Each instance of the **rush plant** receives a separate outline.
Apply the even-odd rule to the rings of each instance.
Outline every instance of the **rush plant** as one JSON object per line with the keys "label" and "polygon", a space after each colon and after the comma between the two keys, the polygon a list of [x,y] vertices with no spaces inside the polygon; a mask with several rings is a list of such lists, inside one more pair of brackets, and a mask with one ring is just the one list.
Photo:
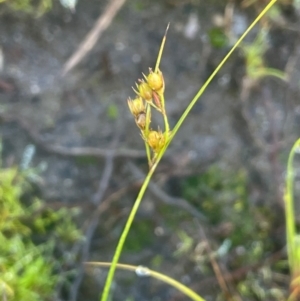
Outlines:
{"label": "rush plant", "polygon": [[[276,2],[278,0],[271,0],[248,28],[238,40],[197,93],[184,112],[172,130],[169,126],[168,118],[165,106],[165,100],[164,96],[165,86],[163,74],[159,67],[166,38],[166,34],[164,35],[154,70],[150,69],[147,75],[143,75],[143,79],[139,79],[134,90],[136,96],[132,99],[128,98],[128,106],[141,133],[141,136],[144,141],[149,165],[149,171],[145,179],[135,202],[133,206],[120,238],[112,261],[109,265],[110,267],[106,282],[100,301],[107,301],[115,271],[118,266],[118,262],[125,242],[135,216],[151,178],[168,147],[191,110],[195,104],[219,71],[232,54],[237,47],[239,47],[246,36]],[[164,122],[164,129],[154,128],[151,127],[151,114],[152,110],[156,110],[162,115]],[[175,281],[169,283],[183,292],[188,296],[194,300],[202,301],[204,299],[196,294],[190,294],[188,288],[182,290],[183,285]]]}

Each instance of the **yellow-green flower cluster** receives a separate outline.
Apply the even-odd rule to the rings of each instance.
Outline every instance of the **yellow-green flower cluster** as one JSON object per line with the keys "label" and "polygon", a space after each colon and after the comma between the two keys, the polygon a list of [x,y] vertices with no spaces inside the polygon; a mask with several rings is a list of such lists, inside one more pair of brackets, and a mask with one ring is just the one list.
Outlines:
{"label": "yellow-green flower cluster", "polygon": [[[137,125],[141,131],[142,136],[146,144],[146,148],[150,147],[155,157],[162,149],[165,146],[168,135],[169,130],[169,126],[167,120],[164,102],[164,91],[165,87],[163,75],[161,71],[157,70],[156,72],[149,69],[149,73],[146,77],[143,73],[144,79],[140,79],[136,85],[136,89],[133,89],[137,96],[133,99],[129,98],[128,101],[128,105]],[[162,114],[165,122],[165,134],[161,130],[155,131],[150,128],[151,118],[151,110],[152,108],[156,110]]]}

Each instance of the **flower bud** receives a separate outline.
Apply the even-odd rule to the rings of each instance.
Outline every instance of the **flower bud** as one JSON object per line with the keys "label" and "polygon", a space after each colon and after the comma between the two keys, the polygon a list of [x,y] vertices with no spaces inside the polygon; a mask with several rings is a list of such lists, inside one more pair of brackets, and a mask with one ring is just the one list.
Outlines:
{"label": "flower bud", "polygon": [[164,81],[162,73],[159,70],[157,73],[150,70],[150,72],[148,76],[146,77],[148,85],[151,86],[149,87],[155,91],[158,91],[164,87]]}
{"label": "flower bud", "polygon": [[141,81],[139,85],[138,84],[138,88],[139,96],[140,96],[147,101],[151,101],[152,99],[152,90],[148,84],[144,81]]}
{"label": "flower bud", "polygon": [[132,114],[136,117],[140,114],[143,113],[145,113],[145,105],[143,99],[140,97],[138,97],[134,99],[133,100],[129,98],[127,100],[129,108]]}
{"label": "flower bud", "polygon": [[153,92],[153,99],[154,103],[157,107],[160,111],[162,109],[162,105],[159,97],[157,93],[155,92]]}
{"label": "flower bud", "polygon": [[160,131],[150,131],[147,138],[147,141],[149,145],[155,153],[157,153],[164,147],[165,143],[165,138],[162,132]]}

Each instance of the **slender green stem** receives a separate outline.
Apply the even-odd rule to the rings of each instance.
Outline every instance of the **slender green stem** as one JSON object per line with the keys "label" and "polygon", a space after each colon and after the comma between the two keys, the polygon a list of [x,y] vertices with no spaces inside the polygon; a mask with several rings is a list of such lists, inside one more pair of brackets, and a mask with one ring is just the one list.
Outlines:
{"label": "slender green stem", "polygon": [[127,236],[129,232],[131,226],[144,194],[147,188],[151,178],[156,168],[159,161],[156,161],[152,166],[147,175],[144,181],[136,200],[133,206],[120,238],[117,245],[115,253],[113,257],[112,264],[109,270],[102,296],[101,301],[106,301],[108,297],[110,286],[112,282],[117,264],[119,259]]}
{"label": "slender green stem", "polygon": [[298,139],[293,146],[291,150],[288,158],[287,169],[286,183],[285,200],[285,204],[286,226],[287,246],[288,252],[288,260],[291,273],[292,275],[296,266],[297,262],[295,262],[296,257],[295,241],[296,235],[296,231],[294,211],[294,202],[293,181],[294,177],[293,164],[295,153],[297,153],[300,147],[300,139]]}
{"label": "slender green stem", "polygon": [[[147,104],[146,109],[146,122],[145,135],[144,139],[147,139],[149,131],[149,127],[151,120],[151,108],[149,104]],[[151,163],[151,153],[150,148],[146,140],[145,141],[145,145],[147,157],[149,167]]]}
{"label": "slender green stem", "polygon": [[[147,175],[136,200],[127,221],[118,243],[107,278],[102,296],[101,301],[106,301],[108,297],[110,286],[112,282],[116,267],[118,261],[124,244],[137,211],[151,178],[157,166],[167,149],[170,143],[176,134],[185,119],[199,98],[203,93],[206,88],[232,54],[234,50],[238,47],[241,42],[250,31],[258,22],[263,16],[272,6],[277,0],[271,0],[265,8],[253,22],[228,53],[214,71],[195,96],[186,109],[172,131],[170,136],[166,143],[165,147],[161,151],[158,155],[154,163],[150,169]],[[158,69],[159,63],[157,63],[155,69],[159,70]],[[159,53],[159,62],[162,53]]]}
{"label": "slender green stem", "polygon": [[164,121],[165,132],[165,136],[166,142],[169,136],[170,129],[167,115],[166,113],[165,104],[164,94],[162,93],[160,94],[159,95],[160,99],[162,108],[162,113]]}
{"label": "slender green stem", "polygon": [[161,45],[158,56],[155,67],[154,72],[156,73],[158,72],[161,59],[165,43],[166,39],[167,32],[169,28],[170,23],[168,23],[163,39]]}
{"label": "slender green stem", "polygon": [[169,136],[170,130],[169,124],[168,121],[167,114],[165,113],[163,114],[165,129],[165,138],[167,142]]}
{"label": "slender green stem", "polygon": [[151,103],[151,106],[157,110],[157,111],[161,112],[161,109],[158,107],[153,103]]}
{"label": "slender green stem", "polygon": [[149,167],[151,164],[151,154],[149,146],[146,140],[144,141],[146,152],[148,164]]}

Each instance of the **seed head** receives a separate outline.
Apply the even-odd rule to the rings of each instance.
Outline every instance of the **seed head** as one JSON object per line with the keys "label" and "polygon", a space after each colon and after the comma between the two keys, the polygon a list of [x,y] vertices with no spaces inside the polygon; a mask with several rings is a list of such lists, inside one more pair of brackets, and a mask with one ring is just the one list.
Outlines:
{"label": "seed head", "polygon": [[147,101],[151,101],[152,99],[152,90],[148,84],[143,80],[142,80],[138,86],[138,91],[139,96],[140,96]]}
{"label": "seed head", "polygon": [[158,92],[159,91],[163,88],[164,88],[164,81],[163,77],[162,72],[158,71],[159,72],[153,72],[151,69],[150,72],[148,76],[146,77],[148,85],[149,85],[151,89]]}
{"label": "seed head", "polygon": [[157,153],[164,147],[165,143],[165,139],[164,134],[160,131],[150,131],[147,138],[147,141],[149,145],[155,153]]}
{"label": "seed head", "polygon": [[133,100],[129,98],[127,100],[129,108],[132,114],[136,117],[141,114],[144,113],[145,113],[145,105],[143,99],[140,97],[138,97],[134,99]]}

